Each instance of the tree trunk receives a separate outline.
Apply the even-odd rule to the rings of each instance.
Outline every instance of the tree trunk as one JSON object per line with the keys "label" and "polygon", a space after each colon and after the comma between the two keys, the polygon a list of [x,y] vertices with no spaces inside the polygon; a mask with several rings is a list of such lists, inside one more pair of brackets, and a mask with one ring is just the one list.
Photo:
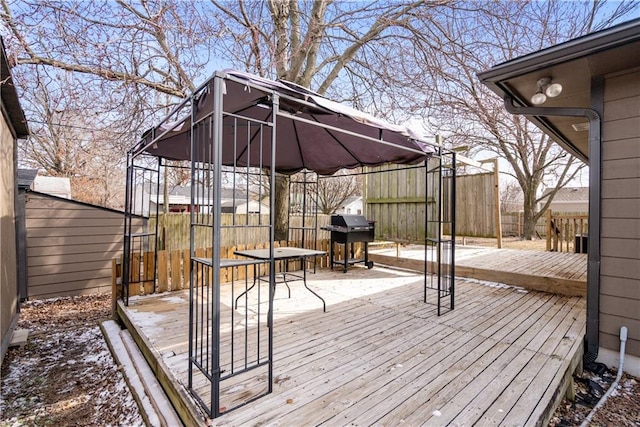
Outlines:
{"label": "tree trunk", "polygon": [[537,221],[529,215],[525,214],[523,220],[523,231],[522,240],[533,240],[536,232],[536,225]]}
{"label": "tree trunk", "polygon": [[523,233],[521,237],[524,240],[532,240],[536,235],[536,225],[538,217],[536,214],[536,199],[535,194],[529,194],[525,191],[524,197],[523,210]]}
{"label": "tree trunk", "polygon": [[284,240],[288,240],[288,214],[289,192],[288,183],[289,185],[289,177],[284,175],[277,174],[275,180],[273,191],[274,197],[274,216],[275,228],[274,232],[276,241]]}

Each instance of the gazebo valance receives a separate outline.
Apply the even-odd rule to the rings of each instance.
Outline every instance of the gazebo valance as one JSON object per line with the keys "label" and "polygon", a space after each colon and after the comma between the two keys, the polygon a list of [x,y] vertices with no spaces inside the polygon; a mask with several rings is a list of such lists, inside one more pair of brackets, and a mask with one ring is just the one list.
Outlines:
{"label": "gazebo valance", "polygon": [[[143,150],[152,155],[174,160],[191,160],[191,122],[197,123],[193,128],[194,132],[211,132],[214,110],[214,80],[221,77],[223,85],[222,109],[223,113],[222,148],[222,164],[233,166],[258,166],[271,168],[271,153],[259,151],[258,139],[271,138],[275,127],[276,142],[275,169],[278,173],[290,174],[306,169],[322,175],[334,174],[338,169],[378,165],[386,163],[415,164],[425,160],[435,149],[406,127],[398,126],[330,100],[290,82],[270,80],[238,71],[218,72],[197,91],[191,103],[186,102],[174,111],[173,118],[148,131],[136,149]],[[276,123],[265,132],[265,127],[249,126],[238,118],[248,118],[266,123]],[[203,159],[211,154],[204,152],[199,154]],[[224,144],[228,140],[233,140],[234,144]]]}

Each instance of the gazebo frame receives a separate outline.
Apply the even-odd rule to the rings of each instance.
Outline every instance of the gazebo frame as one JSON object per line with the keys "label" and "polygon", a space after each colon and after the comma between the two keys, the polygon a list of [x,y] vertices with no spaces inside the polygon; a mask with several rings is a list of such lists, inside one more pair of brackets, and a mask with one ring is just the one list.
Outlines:
{"label": "gazebo frame", "polygon": [[[424,165],[407,167],[424,169],[432,196],[432,215],[428,215],[425,201],[425,247],[424,302],[429,289],[437,291],[438,316],[443,301],[449,300],[449,308],[454,309],[455,191],[456,154],[437,145],[398,135],[397,128],[385,128],[381,121],[372,122],[369,116],[353,116],[355,110],[334,112],[337,120],[347,120],[349,126],[366,126],[360,132],[313,120],[305,113],[318,110],[319,98],[291,85],[254,78],[238,73],[217,73],[176,108],[128,152],[123,269],[121,295],[127,305],[130,286],[143,282],[155,287],[158,236],[157,220],[155,230],[138,234],[132,226],[134,215],[152,215],[148,210],[150,189],[156,187],[155,215],[158,216],[160,182],[173,161],[189,161],[191,185],[190,224],[189,371],[188,389],[209,417],[216,417],[227,411],[244,405],[272,391],[273,377],[273,304],[278,272],[283,268],[275,256],[275,197],[276,173],[292,174],[305,167],[280,164],[278,143],[285,143],[278,131],[284,120],[293,121],[294,126],[315,126],[326,131],[332,143],[341,135],[347,135],[353,148],[353,140],[366,144],[369,152],[379,146],[384,153],[394,150],[394,162]],[[234,214],[230,224],[221,223],[221,189],[228,185],[251,188],[260,200],[268,194],[269,211],[256,216]],[[221,251],[220,236],[223,228],[235,234],[238,246],[247,243],[249,235],[263,235],[268,256],[265,260],[239,259]],[[248,109],[227,108],[236,101],[228,91],[229,86],[243,88],[258,100]],[[221,301],[221,270],[230,267],[232,288],[239,284],[240,293],[231,292],[231,301]],[[154,250],[151,275],[140,275],[142,250]],[[348,167],[385,164],[385,158],[374,161],[346,163]],[[343,162],[319,170],[324,173],[339,169]],[[259,276],[265,275],[268,288],[261,291]],[[233,391],[239,384],[251,384],[240,393]],[[411,142],[404,145],[388,141],[394,138]],[[451,230],[447,237],[443,232],[445,225]],[[250,111],[266,112],[259,117]],[[432,260],[434,268],[430,270],[428,258]],[[306,205],[301,212],[311,212]]]}

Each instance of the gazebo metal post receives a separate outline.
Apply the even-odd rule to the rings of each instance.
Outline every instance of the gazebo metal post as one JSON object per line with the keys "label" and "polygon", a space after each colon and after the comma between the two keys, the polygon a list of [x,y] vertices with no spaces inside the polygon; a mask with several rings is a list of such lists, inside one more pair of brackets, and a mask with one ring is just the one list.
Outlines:
{"label": "gazebo metal post", "polygon": [[443,271],[442,255],[443,243],[442,239],[443,225],[442,220],[443,208],[443,201],[444,199],[442,190],[444,177],[443,174],[443,156],[441,150],[441,155],[439,158],[440,164],[438,170],[439,170],[438,177],[438,209],[437,216],[438,220],[437,235],[437,270],[438,274],[437,281],[438,284],[437,289],[437,315],[441,316],[441,307]]}
{"label": "gazebo metal post", "polygon": [[132,197],[131,190],[133,162],[131,152],[127,151],[127,158],[126,180],[125,197],[124,231],[123,241],[124,239],[124,249],[122,262],[121,285],[121,296],[125,304],[128,305],[129,287],[131,236],[132,229],[131,220]]}
{"label": "gazebo metal post", "polygon": [[194,216],[195,206],[194,202],[195,196],[195,192],[196,162],[192,160],[195,158],[195,138],[194,134],[195,120],[195,106],[192,102],[191,109],[190,156],[191,160],[190,164],[191,168],[189,218],[190,218],[189,237],[189,260],[183,258],[183,262],[190,264],[189,273],[189,346],[188,369],[188,389],[193,390],[193,377],[195,348],[194,343],[197,331],[193,330],[196,326],[195,311],[195,294],[194,277],[195,273],[194,268],[194,264],[192,261],[195,252],[194,239],[194,230],[193,225],[195,220]]}
{"label": "gazebo metal post", "polygon": [[429,230],[429,210],[428,206],[429,196],[428,192],[429,184],[428,182],[429,178],[429,171],[428,164],[431,158],[429,158],[424,161],[425,185],[425,199],[424,210],[425,208],[424,217],[424,237],[423,241],[424,249],[424,263],[423,286],[423,302],[427,304],[427,294],[429,267],[429,242],[428,238]]}
{"label": "gazebo metal post", "polygon": [[450,283],[449,282],[450,290],[450,307],[452,311],[454,309],[455,301],[454,297],[455,295],[455,256],[456,234],[456,230],[455,226],[456,222],[456,196],[457,198],[456,187],[457,170],[456,159],[456,151],[451,151],[452,159],[452,174],[451,183],[452,189],[450,197],[450,213],[451,217],[450,222],[451,244],[451,252],[449,277]]}
{"label": "gazebo metal post", "polygon": [[224,88],[224,83],[221,77],[217,76],[214,79],[214,84],[213,139],[212,143],[214,174],[214,184],[212,236],[212,272],[213,276],[212,297],[212,309],[211,330],[214,335],[211,340],[212,368],[212,410],[214,417],[218,417],[220,413],[220,341],[220,229],[221,199],[220,201],[223,134],[223,104],[222,100]]}
{"label": "gazebo metal post", "polygon": [[[274,258],[275,224],[275,196],[274,191],[270,191],[270,225],[269,232],[270,236],[269,249],[269,298],[267,318],[269,348],[268,349],[268,393],[273,392],[273,332],[274,328],[273,317],[273,312],[276,282],[276,266]],[[277,120],[274,119],[279,115],[279,106],[280,98],[278,94],[274,92],[272,100],[273,118],[271,148],[271,165],[276,165],[277,129]],[[270,188],[273,189],[275,182],[275,168],[271,166],[270,171]]]}

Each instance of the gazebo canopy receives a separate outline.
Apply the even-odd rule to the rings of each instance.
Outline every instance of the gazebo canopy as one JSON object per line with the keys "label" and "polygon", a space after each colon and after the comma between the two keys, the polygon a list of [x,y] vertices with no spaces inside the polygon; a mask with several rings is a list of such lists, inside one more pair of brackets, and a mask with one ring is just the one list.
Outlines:
{"label": "gazebo canopy", "polygon": [[[214,137],[214,109],[217,95],[222,97],[222,164],[233,166],[250,166],[271,168],[271,154],[255,141],[271,139],[275,128],[276,151],[274,168],[278,173],[291,174],[306,169],[322,175],[334,174],[338,169],[380,165],[385,163],[414,164],[424,161],[435,148],[405,127],[398,126],[330,100],[291,82],[270,80],[257,76],[236,71],[226,71],[217,73],[159,125],[145,133],[142,140],[133,150],[173,160],[191,160],[191,136],[193,132],[208,132]],[[242,118],[271,123],[268,127],[252,125]],[[204,161],[211,156],[211,152],[202,152],[195,161]],[[216,93],[215,79],[222,80],[221,94]],[[232,138],[233,144],[225,143]]]}

